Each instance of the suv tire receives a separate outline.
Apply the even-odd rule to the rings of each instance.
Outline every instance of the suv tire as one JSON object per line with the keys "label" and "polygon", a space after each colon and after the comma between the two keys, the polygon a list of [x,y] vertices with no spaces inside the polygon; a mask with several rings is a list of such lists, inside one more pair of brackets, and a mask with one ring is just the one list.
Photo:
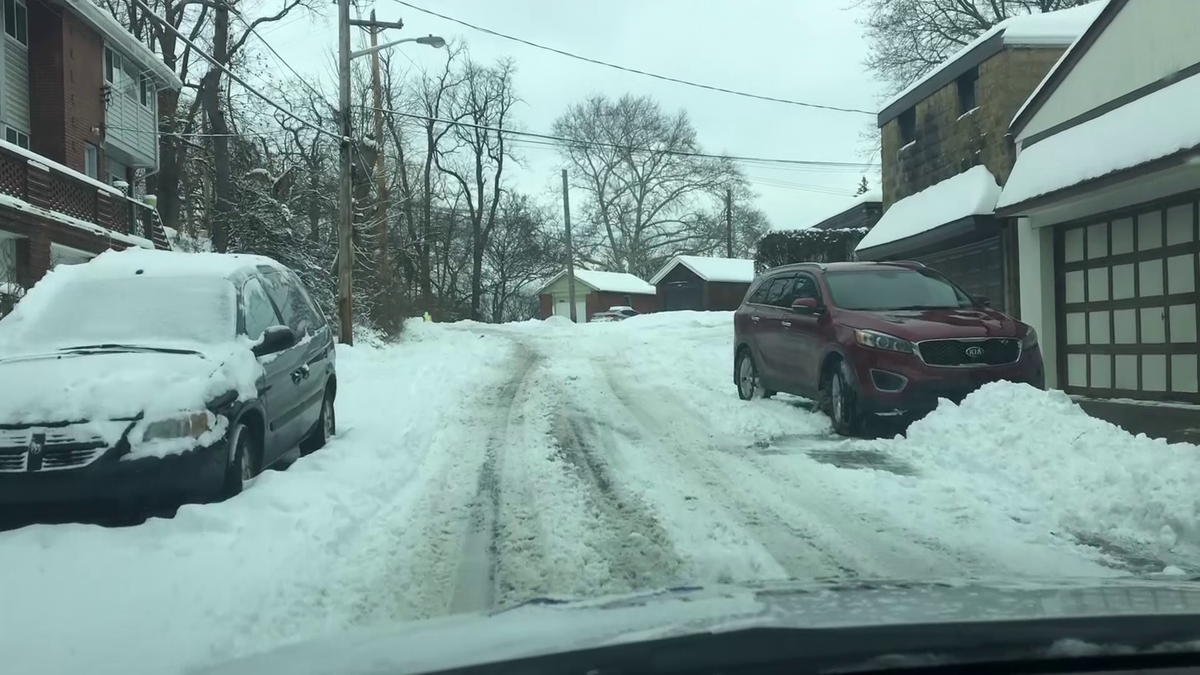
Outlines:
{"label": "suv tire", "polygon": [[833,370],[828,383],[826,411],[830,418],[835,432],[845,436],[859,436],[865,427],[865,416],[859,403],[852,371],[846,361],[840,361]]}
{"label": "suv tire", "polygon": [[749,349],[745,348],[739,352],[735,371],[735,381],[737,385],[739,398],[743,400],[751,400],[757,398],[767,399],[773,397],[777,393],[763,387],[755,362]]}

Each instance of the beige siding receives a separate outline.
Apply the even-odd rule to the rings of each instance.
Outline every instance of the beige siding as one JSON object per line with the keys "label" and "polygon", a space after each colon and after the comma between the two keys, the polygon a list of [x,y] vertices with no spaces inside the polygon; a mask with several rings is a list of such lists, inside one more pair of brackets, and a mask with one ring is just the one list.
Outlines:
{"label": "beige siding", "polygon": [[[567,277],[565,275],[557,281],[546,288],[542,293],[556,296],[567,297],[569,294],[569,286]],[[576,288],[576,300],[580,299],[591,292],[591,288],[576,279],[575,290]]]}
{"label": "beige siding", "polygon": [[1200,3],[1196,0],[1131,0],[1122,9],[1023,129],[1018,140],[1049,129],[1200,61]]}
{"label": "beige siding", "polygon": [[6,35],[2,37],[4,44],[3,110],[4,122],[16,129],[26,133],[30,132],[29,72],[27,48]]}
{"label": "beige siding", "polygon": [[150,167],[156,166],[157,125],[156,120],[156,93],[151,89],[145,106],[140,101],[140,76],[132,61],[122,56],[123,73],[118,74],[105,109],[107,144],[128,157],[126,163],[137,166]]}

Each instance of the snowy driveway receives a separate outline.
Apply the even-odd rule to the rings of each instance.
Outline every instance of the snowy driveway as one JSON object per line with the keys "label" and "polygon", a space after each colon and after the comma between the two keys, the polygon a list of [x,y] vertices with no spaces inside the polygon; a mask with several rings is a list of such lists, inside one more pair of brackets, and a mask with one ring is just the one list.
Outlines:
{"label": "snowy driveway", "polygon": [[118,530],[78,525],[30,527],[0,535],[0,650],[12,672],[161,673],[253,652],[345,627],[479,610],[543,596],[591,596],[672,585],[824,577],[848,578],[1065,577],[1154,571],[1200,559],[1198,449],[1131,438],[1083,415],[1061,396],[1000,385],[983,390],[959,408],[949,405],[912,429],[907,440],[848,441],[831,437],[826,419],[791,397],[748,403],[738,401],[731,379],[730,315],[681,313],[592,326],[534,322],[507,326],[415,324],[397,348],[358,347],[340,353],[339,439],[284,472],[268,472],[245,494],[223,504],[183,508],[176,518]]}

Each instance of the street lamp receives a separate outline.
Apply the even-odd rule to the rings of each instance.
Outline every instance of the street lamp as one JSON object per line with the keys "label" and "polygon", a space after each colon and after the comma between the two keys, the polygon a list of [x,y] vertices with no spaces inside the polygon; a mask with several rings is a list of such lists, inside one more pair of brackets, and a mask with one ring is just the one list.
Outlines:
{"label": "street lamp", "polygon": [[422,37],[401,39],[379,45],[372,46],[364,49],[351,52],[350,57],[352,59],[371,54],[400,44],[413,42],[430,46],[434,48],[441,48],[445,46],[446,42],[442,37],[430,35]]}

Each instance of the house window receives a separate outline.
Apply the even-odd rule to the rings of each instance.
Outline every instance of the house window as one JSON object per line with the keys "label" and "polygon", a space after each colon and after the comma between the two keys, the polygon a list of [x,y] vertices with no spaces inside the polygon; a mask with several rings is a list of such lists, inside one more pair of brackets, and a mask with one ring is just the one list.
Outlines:
{"label": "house window", "polygon": [[23,45],[28,45],[27,22],[27,11],[25,3],[16,0],[4,0],[4,25],[5,33]]}
{"label": "house window", "polygon": [[140,101],[143,106],[148,106],[150,97],[150,80],[144,75],[140,75]]}
{"label": "house window", "polygon": [[120,60],[120,56],[114,52],[109,48],[105,48],[104,56],[105,81],[111,84],[116,84],[115,78],[121,67]]}
{"label": "house window", "polygon": [[19,146],[26,149],[29,149],[30,143],[28,134],[8,126],[5,126],[5,140],[9,143]]}
{"label": "house window", "polygon": [[977,94],[978,68],[973,68],[957,78],[957,89],[960,115],[966,114],[977,107]]}
{"label": "house window", "polygon": [[915,107],[906,110],[899,115],[898,120],[902,146],[906,146],[916,140],[916,124]]}
{"label": "house window", "polygon": [[84,155],[85,173],[89,178],[98,179],[98,150],[96,146],[89,143],[84,143]]}

